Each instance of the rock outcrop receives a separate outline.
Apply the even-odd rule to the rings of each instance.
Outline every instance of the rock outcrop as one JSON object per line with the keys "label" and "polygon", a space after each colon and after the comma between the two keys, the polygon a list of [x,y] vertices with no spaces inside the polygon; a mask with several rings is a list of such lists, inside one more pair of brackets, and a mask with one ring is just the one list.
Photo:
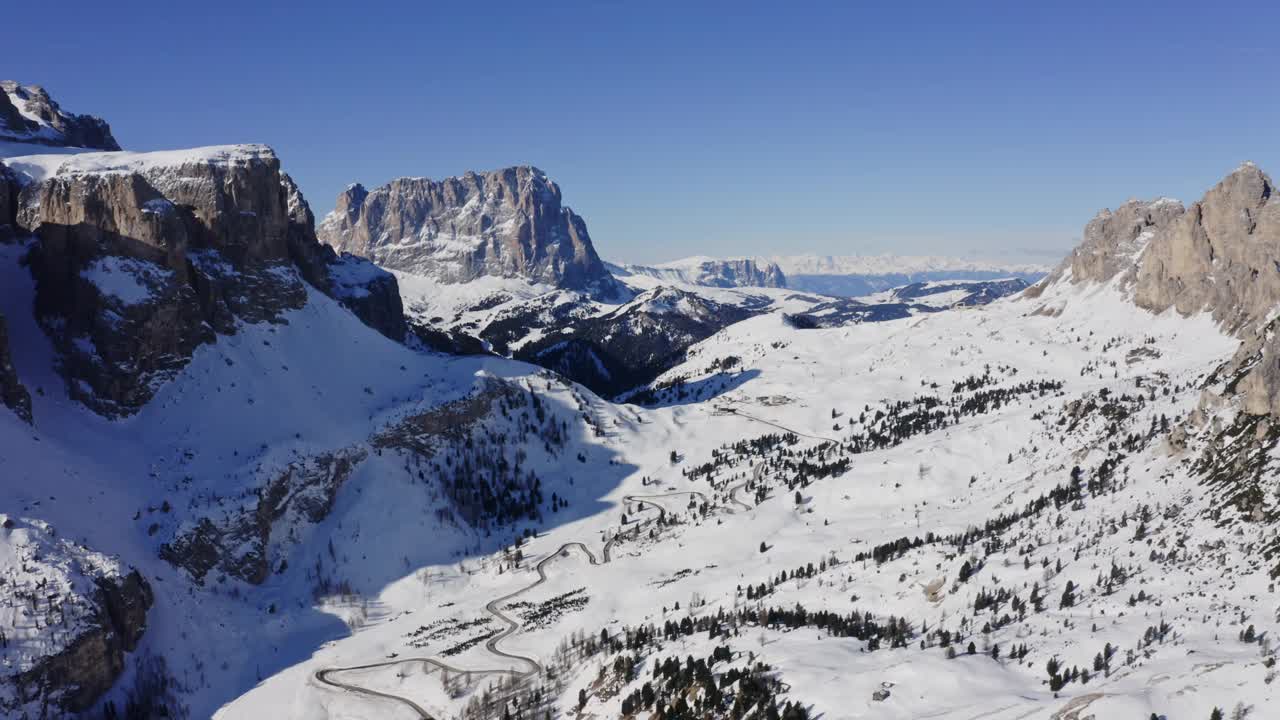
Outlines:
{"label": "rock outcrop", "polygon": [[75,638],[66,649],[45,659],[17,678],[16,683],[26,694],[23,700],[30,701],[40,698],[51,698],[64,711],[75,713],[90,709],[98,699],[111,688],[124,669],[124,653],[134,651],[146,628],[146,615],[153,602],[152,590],[137,571],[133,571],[123,578],[99,581],[95,600],[97,608],[93,627]]}
{"label": "rock outcrop", "polygon": [[48,145],[107,150],[121,150],[105,120],[92,116],[72,114],[62,110],[41,86],[23,86],[14,81],[0,81],[0,140],[14,140]]}
{"label": "rock outcrop", "polygon": [[23,707],[54,707],[67,714],[88,710],[116,681],[125,667],[125,653],[135,651],[147,627],[147,613],[153,603],[152,589],[137,571],[124,568],[117,558],[99,553],[60,537],[52,527],[43,521],[0,515],[0,556],[15,564],[6,571],[5,595],[11,599],[8,613],[0,612],[0,629],[6,640],[0,647],[0,659],[11,672],[0,678],[0,685],[12,682],[12,691],[0,692],[0,713],[7,717],[25,717]]}
{"label": "rock outcrop", "polygon": [[1183,204],[1175,200],[1163,198],[1147,202],[1131,199],[1114,210],[1103,209],[1086,226],[1081,244],[1072,253],[1067,263],[1055,271],[1054,278],[1061,276],[1063,268],[1070,267],[1072,283],[1104,283],[1121,274],[1125,275],[1124,282],[1131,285],[1139,256],[1156,233],[1162,231],[1185,212]]}
{"label": "rock outcrop", "polygon": [[1222,328],[1245,340],[1234,358],[1214,375],[1227,381],[1227,390],[1241,395],[1246,412],[1280,417],[1280,343],[1276,331],[1275,312],[1280,303],[1280,206],[1272,179],[1251,163],[1244,163],[1209,191],[1201,200],[1187,207],[1167,199],[1150,202],[1129,201],[1114,211],[1103,211],[1088,224],[1082,244],[1047,280],[1028,291],[1027,297],[1037,297],[1049,286],[1068,277],[1071,284],[1114,282],[1141,307],[1159,313],[1172,309],[1182,315],[1209,313]]}
{"label": "rock outcrop", "polygon": [[1068,266],[1072,284],[1109,282],[1118,277],[1120,286],[1131,293],[1137,305],[1157,313],[1173,308],[1183,316],[1205,311],[1230,331],[1238,331],[1266,317],[1280,301],[1280,202],[1273,202],[1274,186],[1269,177],[1250,162],[1240,166],[1189,208],[1168,198],[1149,202],[1129,201],[1114,211],[1104,210],[1087,225],[1083,242],[1048,280],[1060,279]]}
{"label": "rock outcrop", "polygon": [[407,325],[398,284],[394,276],[365,259],[344,252],[340,255],[330,246],[319,242],[316,237],[314,215],[291,177],[283,172],[281,178],[285,188],[289,219],[288,242],[289,255],[307,281],[344,305],[366,324],[393,340],[401,341],[406,337]]}
{"label": "rock outcrop", "polygon": [[131,414],[148,401],[157,386],[185,365],[198,345],[212,341],[217,333],[233,333],[240,322],[279,322],[283,313],[307,303],[307,283],[334,297],[379,331],[399,341],[404,337],[403,313],[394,277],[353,258],[341,258],[315,239],[312,213],[270,148],[255,144],[155,153],[91,153],[69,156],[47,171],[37,170],[20,177],[15,224],[18,233],[36,236],[30,264],[37,286],[36,308],[40,321],[60,352],[71,394],[98,412],[110,416]]}
{"label": "rock outcrop", "polygon": [[614,294],[615,282],[593,247],[584,220],[561,203],[561,189],[537,168],[522,166],[435,181],[423,178],[400,178],[372,191],[355,184],[338,196],[336,209],[325,218],[318,231],[321,240],[339,250],[365,257],[388,269],[429,277],[445,283],[463,283],[482,276],[513,278],[596,294]]}
{"label": "rock outcrop", "polygon": [[368,454],[362,447],[354,447],[299,460],[267,478],[245,505],[228,508],[219,505],[216,513],[201,518],[179,532],[172,541],[162,546],[161,557],[184,569],[198,582],[215,569],[253,584],[261,584],[270,575],[273,540],[280,541],[273,528],[320,522],[328,515],[338,491]]}
{"label": "rock outcrop", "polygon": [[704,267],[712,281],[706,284],[721,287],[759,287],[782,288],[787,287],[785,275],[776,263],[767,263],[761,266],[751,259],[719,261]]}

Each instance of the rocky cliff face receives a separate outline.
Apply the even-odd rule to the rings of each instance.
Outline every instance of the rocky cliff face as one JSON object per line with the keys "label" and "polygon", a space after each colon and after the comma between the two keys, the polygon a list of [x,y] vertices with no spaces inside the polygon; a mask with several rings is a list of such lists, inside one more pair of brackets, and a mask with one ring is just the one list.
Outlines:
{"label": "rocky cliff face", "polygon": [[230,508],[219,505],[216,512],[201,518],[162,548],[161,556],[175,565],[186,569],[197,582],[202,582],[206,574],[215,569],[254,584],[261,584],[271,573],[273,527],[319,522],[327,516],[338,491],[368,452],[362,447],[354,447],[300,460],[267,478],[259,487],[250,501],[242,506]]}
{"label": "rocky cliff face", "polygon": [[1280,300],[1280,204],[1272,201],[1274,186],[1269,177],[1250,162],[1240,166],[1189,208],[1168,198],[1149,202],[1129,201],[1114,211],[1104,210],[1087,225],[1082,244],[1049,280],[1062,277],[1069,266],[1072,284],[1108,282],[1116,278],[1140,306],[1158,313],[1171,308],[1184,315],[1205,311],[1234,332],[1268,315]]}
{"label": "rocky cliff face", "polygon": [[71,394],[104,415],[131,414],[148,401],[157,386],[185,365],[197,345],[212,341],[217,333],[234,333],[238,322],[279,322],[282,312],[301,307],[307,300],[306,282],[339,300],[383,333],[400,341],[405,333],[395,278],[353,258],[341,258],[315,239],[311,212],[269,147],[245,145],[156,153],[92,153],[69,156],[45,167],[10,157],[11,168],[21,168],[14,221],[17,234],[35,236],[30,265],[37,284],[36,309],[42,324],[60,351]]}
{"label": "rocky cliff face", "polygon": [[51,145],[107,150],[120,150],[107,123],[102,119],[87,115],[77,115],[63,111],[41,86],[23,86],[13,81],[0,81],[0,140],[14,140]]}
{"label": "rocky cliff face", "polygon": [[355,184],[339,196],[335,210],[326,217],[319,229],[319,239],[339,250],[372,259],[378,265],[451,283],[467,282],[481,276],[514,278],[592,293],[613,293],[615,282],[596,253],[583,220],[562,204],[560,188],[537,168],[522,166],[435,181],[421,178],[402,178],[371,191]]}
{"label": "rocky cliff face", "polygon": [[308,282],[338,300],[364,322],[386,336],[397,341],[404,340],[407,329],[398,283],[394,276],[365,259],[344,252],[339,255],[332,247],[317,240],[313,213],[291,177],[282,173],[281,179],[285,188],[289,222],[287,243],[290,257]]}
{"label": "rocky cliff face", "polygon": [[707,268],[708,274],[720,281],[712,284],[722,287],[762,287],[787,288],[785,276],[779,266],[773,263],[768,263],[761,266],[751,259],[720,261]]}
{"label": "rocky cliff face", "polygon": [[6,165],[0,162],[0,242],[6,242],[11,240],[16,232],[17,196],[20,185],[18,179]]}
{"label": "rocky cliff face", "polygon": [[1207,312],[1224,328],[1245,340],[1235,358],[1217,374],[1231,379],[1227,388],[1242,395],[1246,412],[1280,416],[1280,348],[1275,331],[1275,311],[1280,302],[1280,206],[1272,179],[1251,163],[1244,163],[1189,207],[1165,198],[1151,202],[1130,201],[1113,211],[1104,210],[1087,225],[1082,245],[1045,281],[1027,292],[1034,299],[1049,285],[1067,278],[1071,284],[1113,282],[1131,295],[1136,304],[1157,313],[1172,309],[1184,315]]}

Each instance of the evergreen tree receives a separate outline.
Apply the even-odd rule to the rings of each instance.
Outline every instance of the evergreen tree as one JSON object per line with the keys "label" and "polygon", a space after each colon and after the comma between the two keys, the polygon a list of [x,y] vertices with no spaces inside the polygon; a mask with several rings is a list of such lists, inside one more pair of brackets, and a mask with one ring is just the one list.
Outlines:
{"label": "evergreen tree", "polygon": [[1069,608],[1074,606],[1075,599],[1074,595],[1075,587],[1072,581],[1068,580],[1060,602],[1060,609]]}

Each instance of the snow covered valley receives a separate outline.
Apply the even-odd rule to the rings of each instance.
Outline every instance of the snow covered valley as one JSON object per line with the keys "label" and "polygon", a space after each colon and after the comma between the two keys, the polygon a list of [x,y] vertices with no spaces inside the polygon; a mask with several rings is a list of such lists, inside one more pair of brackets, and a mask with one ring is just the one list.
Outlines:
{"label": "snow covered valley", "polygon": [[[414,270],[383,268],[319,242],[312,212],[270,148],[254,144],[148,154],[20,147],[33,128],[4,145],[0,187],[0,713],[7,718],[662,718],[1056,719],[1274,717],[1280,501],[1278,482],[1280,211],[1269,176],[1244,164],[1193,204],[1130,201],[1091,220],[1080,247],[1045,279],[921,283],[854,300],[733,284],[767,272],[743,264],[708,287],[694,273],[611,275],[554,183],[533,167],[345,191],[350,213],[329,216],[341,242],[411,259]],[[388,211],[397,192],[410,192],[422,217],[475,224],[460,245]],[[530,202],[553,222],[521,236]],[[407,231],[393,244],[379,229],[392,220]]]}

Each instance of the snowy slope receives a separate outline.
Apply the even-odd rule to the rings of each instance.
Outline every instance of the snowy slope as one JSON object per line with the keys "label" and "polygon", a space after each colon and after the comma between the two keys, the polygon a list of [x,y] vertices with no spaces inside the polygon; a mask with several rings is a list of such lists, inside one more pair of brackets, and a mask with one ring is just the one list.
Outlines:
{"label": "snowy slope", "polygon": [[[163,654],[194,716],[325,718],[449,716],[478,701],[490,683],[523,682],[534,664],[556,668],[555,679],[539,679],[558,715],[578,706],[599,717],[615,717],[661,658],[730,652],[714,672],[766,661],[783,697],[825,717],[1061,718],[1074,708],[1101,717],[1167,715],[1273,704],[1267,644],[1241,640],[1274,632],[1274,619],[1257,607],[1271,585],[1251,528],[1239,534],[1213,520],[1214,499],[1190,468],[1205,439],[1146,433],[1166,417],[1176,423],[1197,412],[1196,384],[1238,345],[1205,317],[1154,316],[1133,306],[1116,288],[1059,283],[1035,299],[1006,299],[977,309],[829,330],[796,331],[775,312],[732,325],[698,344],[675,369],[687,394],[652,409],[611,405],[525,365],[498,359],[449,359],[408,350],[371,331],[317,292],[282,325],[251,325],[207,348],[136,417],[116,422],[95,417],[67,399],[50,367],[50,349],[30,318],[30,292],[10,250],[0,311],[11,318],[19,372],[36,394],[35,430],[4,416],[2,458],[21,475],[4,489],[3,505],[82,535],[88,546],[139,566],[158,596],[141,652]],[[536,521],[483,530],[461,521],[442,491],[449,473],[369,436],[487,385],[501,377],[533,391],[573,436],[564,452],[526,445],[524,458],[567,505]],[[352,447],[369,453],[318,523],[287,515],[272,546],[272,574],[258,587],[213,572],[202,585],[156,556],[163,542],[209,508],[210,492],[229,497],[261,477],[326,451]],[[906,619],[911,632],[901,648],[803,625],[791,630],[738,619],[749,610],[796,607]],[[961,546],[941,539],[880,556],[874,548],[899,538],[952,537],[1016,512],[1070,482],[1075,465],[1098,491],[1017,518],[995,533]],[[965,411],[880,447],[858,446],[896,404],[924,396]],[[639,673],[618,675],[615,652],[584,640],[671,620],[676,634],[636,648]],[[1049,660],[1092,673],[1053,690],[1046,683]],[[709,621],[723,611],[728,634],[681,633],[680,624]],[[471,438],[496,438],[522,425],[518,411]],[[831,469],[795,485],[798,458]],[[1027,603],[1035,585],[1044,609],[1011,612],[1012,595]],[[784,440],[744,454],[734,443],[773,436]],[[220,631],[192,645],[191,632],[212,618]],[[1000,611],[974,603],[1007,590]],[[534,526],[538,532],[513,552],[512,539]],[[1092,663],[1108,644],[1115,650],[1096,673]],[[515,619],[514,632],[489,607]]]}
{"label": "snowy slope", "polygon": [[[143,571],[157,597],[141,647],[131,657],[163,656],[193,717],[200,717],[325,641],[351,632],[340,617],[346,601],[315,604],[317,554],[334,545],[343,552],[325,560],[325,575],[361,596],[418,567],[451,562],[461,553],[485,551],[493,540],[456,518],[435,480],[424,483],[401,457],[374,448],[371,436],[404,418],[464,397],[494,382],[536,385],[552,418],[564,416],[565,450],[541,443],[519,450],[526,469],[543,474],[563,454],[605,464],[594,452],[577,391],[538,377],[538,368],[496,359],[453,359],[412,351],[370,330],[330,298],[312,290],[304,308],[287,313],[284,324],[243,324],[235,334],[198,349],[191,362],[137,415],[117,422],[100,418],[69,398],[54,368],[54,352],[33,318],[31,280],[18,263],[25,246],[13,245],[3,250],[0,310],[8,319],[15,366],[34,397],[36,425],[29,428],[9,412],[0,413],[0,463],[6,470],[0,504],[21,523],[50,523],[97,553],[113,555]],[[185,570],[159,558],[162,549],[199,518],[232,511],[264,481],[327,453],[354,447],[368,456],[341,487],[329,512],[320,522],[287,512],[272,530],[269,552],[272,575],[256,588],[216,569],[200,584]],[[576,490],[551,473],[545,508],[553,491],[589,510],[599,473],[584,475]],[[520,433],[499,417],[490,431],[511,438],[513,458]],[[436,539],[426,546],[414,540],[425,535]],[[368,562],[378,552],[384,562]]]}
{"label": "snowy slope", "polygon": [[[1280,573],[1280,432],[1266,415],[1243,413],[1242,378],[1264,392],[1273,352],[1242,353],[1217,302],[1241,286],[1257,247],[1209,254],[1224,280],[1184,314],[1142,310],[1128,279],[1160,244],[1150,206],[1132,206],[1097,237],[1100,253],[1072,258],[1100,275],[1076,276],[1071,263],[1032,291],[990,302],[990,284],[942,280],[936,274],[1020,276],[1044,269],[929,258],[778,258],[791,278],[828,278],[840,288],[916,280],[860,302],[779,288],[717,286],[703,257],[623,278],[629,287],[610,296],[494,273],[396,273],[420,334],[401,345],[370,328],[348,310],[385,272],[347,256],[326,264],[327,292],[301,279],[309,265],[278,263],[264,270],[302,294],[276,316],[235,317],[162,379],[135,412],[112,420],[87,410],[58,368],[68,355],[37,322],[28,242],[0,244],[0,301],[17,378],[32,396],[34,424],[0,407],[0,715],[43,717],[59,674],[98,680],[71,688],[104,717],[162,682],[170,716],[237,718],[633,717],[1044,719],[1208,717],[1218,707],[1237,717],[1267,717],[1276,705],[1274,577]],[[271,153],[264,146],[224,146],[158,154],[1,151],[22,182],[257,162]],[[75,275],[108,300],[101,321],[110,324],[182,269],[110,254],[87,262]],[[802,329],[794,316],[881,304],[911,305],[901,319]],[[479,348],[470,357],[436,354],[426,331],[469,337]],[[1259,338],[1275,337],[1273,296],[1250,292]],[[108,589],[130,577],[149,588],[127,610]],[[467,235],[463,247],[431,233],[429,247],[455,259],[481,248]],[[564,376],[585,377],[637,404],[604,399]],[[1270,198],[1271,184],[1245,171],[1251,201]],[[1257,204],[1223,215],[1252,234]],[[485,213],[464,204],[443,214],[484,225]],[[274,177],[265,194],[283,200],[290,186]],[[171,206],[141,204],[141,215],[166,214]],[[310,212],[294,203],[280,227]]]}
{"label": "snowy slope", "polygon": [[[1248,624],[1259,634],[1273,630],[1274,620],[1256,604],[1271,582],[1250,547],[1255,538],[1218,529],[1207,514],[1211,501],[1187,469],[1197,441],[1175,454],[1158,438],[1116,451],[1106,441],[1136,431],[1139,436],[1161,417],[1184,418],[1195,408],[1196,394],[1185,391],[1237,345],[1206,318],[1155,317],[1135,308],[1113,288],[1085,287],[1036,301],[1063,304],[1064,314],[1052,318],[1028,300],[1004,300],[976,310],[832,330],[797,332],[771,314],[738,323],[697,345],[685,365],[670,371],[704,381],[713,395],[652,410],[629,408],[603,442],[633,469],[607,497],[613,509],[552,528],[522,546],[522,561],[500,553],[421,569],[377,593],[383,619],[268,681],[220,712],[219,717],[375,717],[410,710],[406,698],[434,715],[458,713],[492,680],[463,670],[527,671],[528,662],[461,641],[503,627],[482,605],[536,583],[535,562],[547,579],[497,607],[564,607],[549,625],[530,620],[497,647],[557,668],[558,714],[577,707],[581,689],[589,714],[613,718],[662,657],[704,656],[724,642],[740,666],[748,655],[768,662],[813,715],[835,718],[1061,718],[1075,710],[1102,717],[1207,717],[1211,708],[1275,703],[1264,646],[1240,640]],[[863,435],[876,409],[924,394],[966,400],[1025,383],[1048,383],[934,431],[911,435],[898,444],[849,456],[849,468],[798,486],[799,504],[793,498],[784,454],[724,455],[732,442],[793,430],[796,451]],[[758,607],[795,607],[904,617],[913,631],[906,647],[871,649],[867,641],[806,627],[790,631],[747,624],[718,637],[680,635],[638,650],[637,680],[616,676],[614,654],[591,649],[582,640],[650,623],[705,619]],[[880,562],[858,556],[899,537],[965,533],[1069,482],[1076,464],[1093,483],[1105,471],[1108,489],[1016,521],[1000,534],[1003,544],[925,544]],[[974,609],[975,599],[1004,589],[1026,602],[1035,584],[1045,607],[991,628],[1006,610]],[[1054,659],[1064,668],[1086,668],[1093,676],[1050,689],[1045,664]],[[318,670],[328,679],[402,698],[372,697],[318,683]],[[824,570],[778,582],[777,574],[821,560]],[[767,583],[765,598],[748,599],[743,586]],[[1061,605],[1067,581],[1076,585],[1073,605]],[[1108,643],[1114,649],[1096,673],[1092,664]],[[688,474],[721,453],[710,474]],[[604,562],[606,539],[625,533]],[[934,632],[947,629],[954,660]],[[453,672],[414,659],[439,657]],[[1028,654],[1014,661],[1007,653],[1025,644]]]}

